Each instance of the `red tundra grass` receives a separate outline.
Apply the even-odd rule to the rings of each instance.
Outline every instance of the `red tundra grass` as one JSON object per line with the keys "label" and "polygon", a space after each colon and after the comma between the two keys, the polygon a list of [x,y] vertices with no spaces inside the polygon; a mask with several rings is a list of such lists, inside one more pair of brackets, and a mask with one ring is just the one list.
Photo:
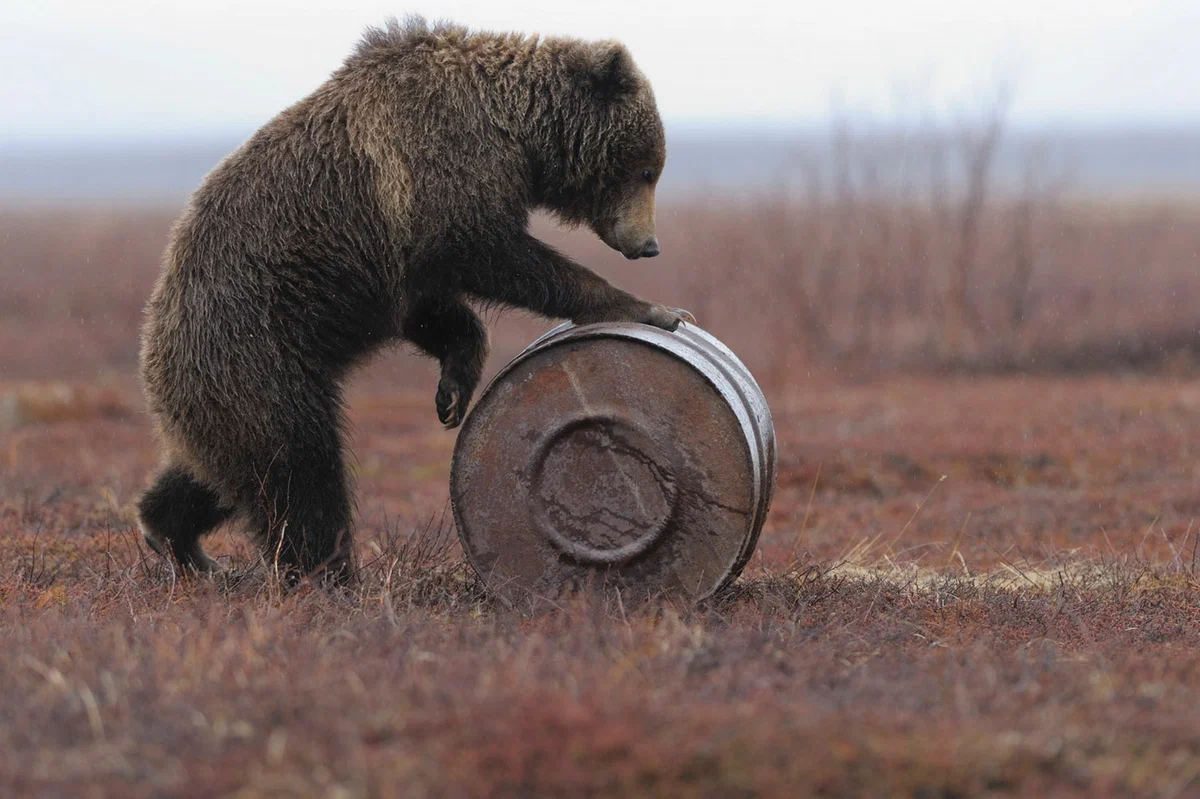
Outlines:
{"label": "red tundra grass", "polygon": [[[760,301],[761,276],[735,274],[766,262],[773,276],[815,251],[798,241],[769,267],[758,211],[663,210],[663,243],[681,242],[677,259],[616,269],[597,248],[568,242],[618,281],[661,300],[688,305],[761,374],[777,420],[780,460],[777,496],[756,557],[733,589],[701,607],[631,606],[614,597],[582,597],[543,617],[520,617],[489,601],[464,565],[448,513],[446,480],[454,438],[435,422],[432,366],[403,355],[385,358],[354,380],[350,400],[360,500],[361,585],[353,594],[281,590],[237,529],[217,533],[211,550],[231,571],[217,580],[186,581],[138,543],[131,508],[157,461],[135,380],[136,331],[170,215],[5,214],[0,261],[0,761],[0,796],[99,796],[972,796],[976,795],[1189,796],[1200,790],[1200,591],[1196,443],[1200,438],[1200,387],[1169,369],[1118,374],[1061,362],[1072,373],[1009,373],[1023,364],[967,342],[950,356],[887,367],[887,335],[854,349],[853,305],[827,304],[822,331],[797,325],[797,307]],[[1126,317],[1070,304],[1039,318],[1044,342],[1113,340],[1164,321],[1151,302],[1164,291],[1197,308],[1185,241],[1200,240],[1200,227],[1179,224],[1155,268]],[[1090,265],[1058,253],[1036,280],[1078,291]],[[502,322],[493,369],[533,335],[534,323]],[[1159,230],[1158,224],[1082,215],[1093,232]],[[1126,246],[1092,253],[1114,274]],[[1036,335],[1023,333],[1009,353],[1033,352]],[[719,226],[729,237],[701,247]],[[897,311],[894,330],[914,328]]]}

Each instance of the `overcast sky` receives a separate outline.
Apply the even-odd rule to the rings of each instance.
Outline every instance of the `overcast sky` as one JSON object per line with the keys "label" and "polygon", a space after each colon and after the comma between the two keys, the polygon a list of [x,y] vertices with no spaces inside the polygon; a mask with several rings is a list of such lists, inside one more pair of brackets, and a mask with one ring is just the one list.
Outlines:
{"label": "overcast sky", "polygon": [[778,123],[811,122],[826,116],[835,97],[845,106],[887,114],[898,104],[946,106],[970,102],[1000,74],[1016,78],[1015,121],[1027,124],[1200,124],[1200,3],[1196,0],[1003,0],[988,2],[918,0],[799,2],[654,2],[650,0],[413,2],[407,5],[366,0],[154,0],[1,0],[0,5],[0,140],[109,138],[246,133],[316,86],[340,63],[366,26],[411,11],[481,27],[624,40],[655,85],[660,107],[668,122]]}

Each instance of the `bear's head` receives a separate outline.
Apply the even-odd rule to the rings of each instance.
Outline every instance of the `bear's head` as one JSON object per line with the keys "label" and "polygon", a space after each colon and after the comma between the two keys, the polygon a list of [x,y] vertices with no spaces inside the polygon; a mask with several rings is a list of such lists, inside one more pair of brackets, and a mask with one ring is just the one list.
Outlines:
{"label": "bear's head", "polygon": [[655,226],[655,189],[665,163],[665,134],[651,87],[624,46],[616,41],[574,42],[563,56],[566,91],[558,104],[562,137],[559,143],[558,175],[546,175],[553,185],[544,187],[544,205],[568,223],[588,225],[606,244],[631,259],[656,256],[659,252]]}

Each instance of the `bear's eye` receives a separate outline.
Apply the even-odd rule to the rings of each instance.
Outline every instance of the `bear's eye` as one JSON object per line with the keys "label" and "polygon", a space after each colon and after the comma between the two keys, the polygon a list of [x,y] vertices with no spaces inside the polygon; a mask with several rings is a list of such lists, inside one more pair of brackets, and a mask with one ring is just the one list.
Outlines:
{"label": "bear's eye", "polygon": [[644,181],[648,183],[654,183],[655,173],[651,170],[644,170],[641,176]]}

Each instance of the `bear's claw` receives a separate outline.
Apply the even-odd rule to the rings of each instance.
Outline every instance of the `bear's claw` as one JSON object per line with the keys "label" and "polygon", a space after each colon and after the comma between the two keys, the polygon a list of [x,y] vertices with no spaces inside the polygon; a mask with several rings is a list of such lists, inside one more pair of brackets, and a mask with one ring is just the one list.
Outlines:
{"label": "bear's claw", "polygon": [[696,319],[693,314],[685,309],[679,308],[670,309],[679,316],[682,322],[693,325],[697,324]]}
{"label": "bear's claw", "polygon": [[444,379],[440,383],[435,398],[435,402],[438,418],[443,424],[445,429],[453,429],[461,423],[463,416],[460,406],[460,393],[458,389],[447,385]]}
{"label": "bear's claw", "polygon": [[649,311],[644,323],[672,332],[676,330],[681,323],[696,324],[695,317],[689,312],[683,309],[669,307],[661,305],[653,305]]}

